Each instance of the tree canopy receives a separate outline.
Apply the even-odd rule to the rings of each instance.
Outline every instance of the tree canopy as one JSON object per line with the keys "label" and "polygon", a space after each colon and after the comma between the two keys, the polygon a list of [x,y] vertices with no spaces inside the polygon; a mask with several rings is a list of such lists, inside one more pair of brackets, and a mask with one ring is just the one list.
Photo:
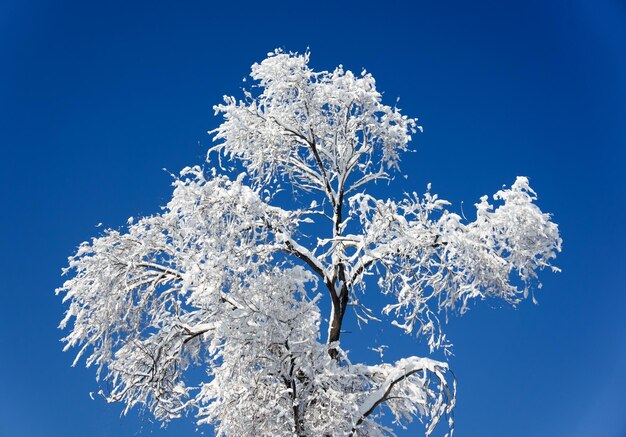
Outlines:
{"label": "tree canopy", "polygon": [[[372,76],[364,71],[358,76],[340,66],[332,71],[314,71],[309,65],[309,55],[275,51],[251,68],[253,84],[240,100],[228,96],[214,110],[224,121],[211,133],[216,143],[208,152],[209,170],[189,166],[175,179],[172,197],[161,213],[130,222],[125,230],[109,230],[81,245],[64,272],[70,276],[58,291],[70,305],[60,326],[68,329],[65,349],[79,347],[76,359],[96,368],[106,401],[145,407],[162,422],[193,414],[200,424],[213,425],[217,435],[380,436],[393,434],[379,417],[386,411],[397,422],[406,423],[417,417],[424,422],[427,436],[443,420],[452,431],[456,384],[446,362],[424,357],[407,357],[396,362],[373,365],[351,362],[340,341],[347,308],[353,308],[359,320],[381,319],[426,340],[431,352],[448,346],[440,315],[465,312],[473,300],[494,297],[515,305],[530,294],[539,270],[549,267],[561,246],[558,226],[535,205],[536,195],[525,176],[476,204],[476,219],[472,222],[447,209],[451,204],[430,191],[397,199],[379,199],[370,192],[373,183],[390,180],[400,171],[400,157],[421,127],[396,107],[386,106]],[[370,308],[363,299],[367,292],[389,294],[393,301],[382,308]]]}

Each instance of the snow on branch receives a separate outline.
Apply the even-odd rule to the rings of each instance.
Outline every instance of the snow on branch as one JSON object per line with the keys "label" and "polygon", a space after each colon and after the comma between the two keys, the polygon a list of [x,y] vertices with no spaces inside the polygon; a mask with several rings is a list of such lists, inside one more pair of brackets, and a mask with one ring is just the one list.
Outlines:
{"label": "snow on branch", "polygon": [[358,76],[339,67],[332,71],[316,72],[309,67],[309,54],[288,54],[277,50],[260,63],[253,65],[251,76],[258,84],[252,91],[260,90],[254,95],[246,90],[244,101],[226,96],[223,104],[214,106],[215,114],[223,114],[225,121],[212,132],[217,143],[211,150],[243,161],[250,174],[257,183],[266,184],[276,177],[285,178],[301,188],[320,191],[326,194],[331,202],[335,206],[352,173],[352,182],[359,186],[388,176],[385,170],[398,167],[401,152],[405,151],[413,133],[417,130],[416,120],[402,115],[399,110],[382,104],[382,95],[376,90],[374,77],[365,72]]}
{"label": "snow on branch", "polygon": [[351,280],[356,284],[365,272],[377,268],[385,269],[378,284],[383,291],[394,294],[398,301],[383,308],[386,313],[394,312],[400,319],[394,323],[411,333],[417,327],[417,333],[427,335],[431,349],[448,345],[439,325],[438,312],[455,310],[464,313],[474,298],[499,297],[512,304],[516,304],[528,294],[538,270],[548,267],[558,271],[550,262],[561,249],[561,240],[556,224],[534,204],[536,196],[525,177],[518,177],[511,188],[498,191],[493,197],[502,203],[495,208],[484,195],[477,205],[477,219],[465,224],[460,216],[444,209],[449,203],[428,192],[421,198],[415,195],[397,203],[391,200],[383,201],[361,194],[352,197],[353,213],[361,221],[364,231],[354,255],[355,262]]}
{"label": "snow on branch", "polygon": [[245,299],[236,295],[235,290],[253,280],[263,266],[268,264],[277,248],[264,224],[269,222],[286,233],[294,224],[295,215],[263,204],[255,192],[241,184],[241,179],[233,181],[221,176],[207,181],[198,167],[182,171],[183,178],[175,181],[174,195],[163,214],[145,218],[131,225],[126,233],[109,230],[102,236],[82,244],[65,272],[74,274],[57,292],[65,293],[64,300],[72,302],[60,327],[65,327],[73,321],[73,329],[65,339],[67,347],[80,346],[75,363],[86,353],[86,366],[97,365],[99,377],[104,370],[108,387],[105,397],[110,401],[125,401],[128,408],[145,403],[159,419],[168,420],[179,416],[188,403],[189,394],[180,373],[199,360],[201,353],[213,354],[222,340],[218,334],[223,315],[249,310]]}
{"label": "snow on branch", "polygon": [[448,424],[452,435],[453,421],[451,414],[455,404],[455,380],[451,389],[446,380],[445,374],[448,370],[447,364],[426,358],[411,357],[400,360],[393,367],[388,364],[370,367],[370,371],[378,380],[382,380],[378,385],[361,403],[358,409],[357,419],[349,435],[356,435],[362,423],[382,404],[386,404],[393,414],[398,422],[405,420],[410,421],[413,416],[425,417],[427,421],[426,435],[430,435],[444,415],[449,415]]}
{"label": "snow on branch", "polygon": [[[515,305],[531,293],[539,271],[551,265],[562,244],[557,225],[536,204],[537,197],[525,177],[519,177],[512,186],[477,202],[476,220],[469,221],[448,210],[451,204],[429,191],[398,200],[374,198],[368,191],[377,180],[390,181],[417,127],[417,119],[404,116],[398,108],[385,105],[370,73],[355,74],[341,66],[331,71],[314,71],[309,65],[310,55],[276,51],[252,67],[253,86],[240,101],[230,96],[214,109],[224,120],[211,134],[216,142],[208,154],[219,158],[220,167],[205,173],[199,166],[185,168],[174,181],[172,198],[159,214],[130,221],[127,229],[112,230],[81,244],[64,272],[69,277],[57,291],[69,307],[59,327],[66,329],[65,350],[77,347],[76,360],[95,368],[106,401],[125,403],[125,413],[135,406],[149,411],[162,422],[193,414],[201,425],[210,423],[218,436],[389,436],[394,431],[384,424],[384,413],[391,413],[394,424],[403,425],[418,417],[429,436],[440,423],[452,430],[456,383],[445,362],[415,357],[377,365],[352,363],[341,344],[347,307],[355,309],[359,321],[381,320],[376,311],[393,315],[392,323],[409,333],[426,337],[431,350],[450,347],[439,318],[453,312],[464,313],[474,300],[495,297]],[[389,303],[381,309],[368,305],[374,292],[388,295]],[[237,174],[221,165],[225,159],[245,171]],[[326,340],[320,338],[321,327],[328,328]]]}

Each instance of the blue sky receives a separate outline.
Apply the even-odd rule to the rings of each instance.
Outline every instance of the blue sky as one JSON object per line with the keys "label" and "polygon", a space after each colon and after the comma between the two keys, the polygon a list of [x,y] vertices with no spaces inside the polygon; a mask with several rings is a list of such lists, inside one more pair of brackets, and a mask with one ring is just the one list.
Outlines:
{"label": "blue sky", "polygon": [[[202,163],[210,140],[206,132],[218,125],[211,108],[225,94],[238,94],[250,65],[278,46],[293,51],[311,50],[313,67],[327,70],[339,64],[358,72],[364,67],[373,74],[390,105],[398,96],[405,114],[419,117],[424,129],[402,164],[409,179],[389,188],[389,196],[400,196],[402,188],[421,191],[430,180],[435,192],[465,208],[524,174],[539,194],[539,205],[560,225],[565,247],[558,261],[562,274],[543,273],[538,306],[526,301],[515,310],[495,301],[480,302],[464,317],[451,319],[447,332],[456,346],[450,363],[459,381],[456,417],[458,436],[626,436],[626,297],[624,292],[626,195],[626,5],[618,0],[426,2],[197,2],[54,2],[5,0],[0,6],[0,144],[2,148],[0,236],[2,315],[0,319],[0,436],[179,436],[196,429],[191,420],[174,423],[164,430],[137,413],[120,419],[121,408],[87,396],[98,389],[92,369],[71,368],[72,354],[62,353],[58,323],[65,309],[53,291],[63,282],[59,272],[80,242],[98,234],[97,223],[118,228],[129,217],[155,213],[169,200],[171,179],[163,168],[176,172],[184,166]],[[391,328],[374,339],[391,345],[390,357],[412,354],[424,348]],[[419,425],[399,435],[416,435]]]}

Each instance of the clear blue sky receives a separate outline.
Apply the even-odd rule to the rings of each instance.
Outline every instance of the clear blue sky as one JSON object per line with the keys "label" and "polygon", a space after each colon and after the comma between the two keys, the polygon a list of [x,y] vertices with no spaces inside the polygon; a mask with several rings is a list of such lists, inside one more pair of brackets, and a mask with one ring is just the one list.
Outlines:
{"label": "clear blue sky", "polygon": [[[565,248],[558,261],[562,274],[545,273],[537,307],[527,301],[515,310],[494,301],[479,303],[466,316],[451,320],[448,332],[456,347],[451,363],[459,381],[456,416],[458,436],[521,436],[626,436],[626,298],[625,294],[626,146],[626,4],[618,0],[514,1],[254,2],[88,2],[5,0],[0,5],[0,91],[1,199],[0,436],[180,436],[196,428],[191,421],[176,422],[164,430],[135,413],[120,420],[120,407],[88,398],[97,388],[92,369],[70,368],[73,355],[61,352],[59,321],[65,309],[53,292],[62,282],[59,272],[80,242],[100,232],[94,225],[121,226],[129,216],[155,213],[170,195],[170,178],[161,168],[176,172],[184,166],[202,163],[209,141],[206,131],[217,126],[210,107],[225,94],[237,94],[250,65],[277,47],[300,52],[310,46],[313,66],[325,70],[342,63],[347,69],[372,71],[389,104],[399,95],[404,113],[419,117],[426,131],[414,141],[415,151],[403,160],[408,179],[388,194],[398,196],[402,187],[422,191],[428,180],[443,197],[467,208],[483,194],[491,194],[520,175],[529,176],[540,197],[539,204],[561,227]],[[391,358],[424,349],[392,329],[376,340],[392,345]]]}

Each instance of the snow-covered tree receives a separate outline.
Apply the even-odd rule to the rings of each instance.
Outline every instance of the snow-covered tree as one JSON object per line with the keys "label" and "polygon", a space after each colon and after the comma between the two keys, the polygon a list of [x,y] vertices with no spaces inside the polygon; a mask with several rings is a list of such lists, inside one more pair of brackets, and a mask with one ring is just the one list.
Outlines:
{"label": "snow-covered tree", "polygon": [[[214,109],[224,120],[212,133],[217,144],[209,150],[210,169],[186,168],[174,182],[173,197],[161,213],[131,222],[125,230],[109,230],[80,246],[65,272],[70,277],[58,291],[70,305],[60,327],[69,329],[64,348],[79,347],[75,363],[84,358],[87,366],[95,366],[105,400],[146,408],[162,422],[194,414],[201,424],[212,424],[218,436],[380,436],[394,434],[379,418],[384,411],[404,424],[417,417],[424,423],[427,436],[441,422],[451,429],[456,385],[446,362],[423,357],[407,357],[396,362],[374,365],[352,363],[340,344],[347,308],[354,308],[359,320],[383,319],[426,340],[431,352],[448,346],[439,316],[465,312],[473,300],[494,296],[514,305],[527,296],[539,270],[550,266],[561,245],[558,228],[535,204],[536,196],[525,177],[518,177],[511,186],[477,202],[476,220],[470,222],[445,208],[450,204],[429,191],[395,200],[374,198],[371,184],[390,180],[419,125],[396,108],[385,105],[370,73],[355,74],[340,67],[332,71],[313,71],[309,66],[309,55],[276,51],[252,68],[253,87],[239,100],[229,96]],[[385,293],[391,303],[381,308],[368,308],[366,293]]]}

